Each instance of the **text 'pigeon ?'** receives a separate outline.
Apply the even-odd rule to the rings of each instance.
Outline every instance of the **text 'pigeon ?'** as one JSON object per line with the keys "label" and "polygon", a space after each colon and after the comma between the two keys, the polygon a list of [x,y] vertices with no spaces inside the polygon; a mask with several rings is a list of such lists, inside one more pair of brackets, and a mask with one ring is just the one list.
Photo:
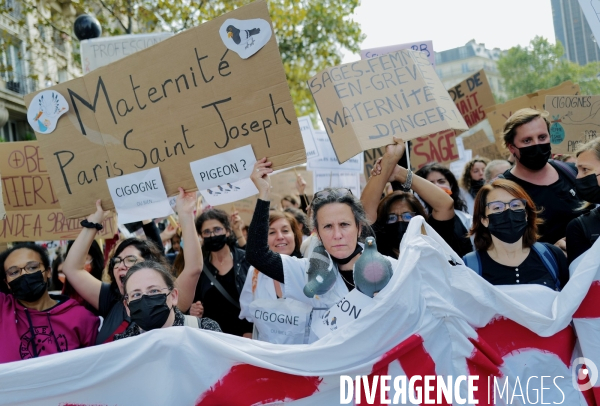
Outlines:
{"label": "text 'pigeon ?'", "polygon": [[372,297],[386,286],[391,279],[393,274],[391,263],[382,255],[378,252],[376,243],[374,237],[368,237],[365,242],[364,251],[354,265],[353,272],[355,285],[358,290],[367,296]]}
{"label": "text 'pigeon ?'", "polygon": [[237,53],[242,59],[246,59],[253,55],[266,45],[271,38],[272,34],[272,29],[270,23],[263,19],[252,19],[246,20],[228,19],[220,26],[219,33],[223,42],[227,48]]}

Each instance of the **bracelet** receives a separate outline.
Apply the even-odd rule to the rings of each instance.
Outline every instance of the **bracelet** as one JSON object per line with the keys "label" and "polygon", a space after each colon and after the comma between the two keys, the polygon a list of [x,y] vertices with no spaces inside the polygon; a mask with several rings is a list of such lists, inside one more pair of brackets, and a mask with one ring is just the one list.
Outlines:
{"label": "bracelet", "polygon": [[407,178],[404,184],[401,185],[403,191],[407,192],[411,190],[412,182],[412,178],[413,174],[411,169],[408,169],[407,174]]}
{"label": "bracelet", "polygon": [[80,222],[80,223],[82,227],[87,228],[94,228],[99,231],[103,229],[103,227],[101,224],[97,223],[90,222],[86,219],[85,219]]}

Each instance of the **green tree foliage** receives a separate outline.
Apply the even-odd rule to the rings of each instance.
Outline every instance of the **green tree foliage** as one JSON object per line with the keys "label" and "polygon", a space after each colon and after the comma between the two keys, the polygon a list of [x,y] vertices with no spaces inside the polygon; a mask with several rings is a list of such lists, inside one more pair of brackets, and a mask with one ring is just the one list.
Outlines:
{"label": "green tree foliage", "polygon": [[570,80],[580,85],[582,95],[600,95],[600,80],[598,76],[600,72],[600,62],[594,62],[581,66],[564,58],[564,47],[558,42],[554,45],[549,43],[547,39],[540,37],[535,37],[527,48],[519,46],[510,49],[498,60],[498,69],[504,81],[504,85],[509,99],[532,93],[538,90],[556,86],[565,81]]}

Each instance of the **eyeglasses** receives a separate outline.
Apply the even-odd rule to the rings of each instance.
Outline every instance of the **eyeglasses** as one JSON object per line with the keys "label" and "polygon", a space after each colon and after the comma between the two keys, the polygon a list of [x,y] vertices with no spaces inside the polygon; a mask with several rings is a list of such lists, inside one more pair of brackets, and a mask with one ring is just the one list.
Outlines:
{"label": "eyeglasses", "polygon": [[130,255],[122,259],[119,257],[114,257],[112,258],[113,268],[116,268],[119,264],[123,263],[126,268],[129,269],[139,261],[141,260],[136,257],[137,256]]}
{"label": "eyeglasses", "polygon": [[486,205],[491,213],[499,213],[505,211],[507,207],[514,211],[523,210],[526,208],[526,199],[514,199],[507,203],[499,201],[495,201],[487,203]]}
{"label": "eyeglasses", "polygon": [[329,189],[325,189],[314,194],[313,202],[319,199],[323,199],[327,198],[331,196],[336,197],[342,197],[348,195],[352,195],[352,193],[350,189],[346,188],[331,188]]}
{"label": "eyeglasses", "polygon": [[144,293],[140,291],[133,292],[130,294],[124,296],[124,299],[129,303],[133,301],[141,299],[143,295],[150,296],[155,296],[161,294],[161,292],[165,290],[169,290],[169,293],[165,295],[167,296],[171,293],[170,288],[166,287],[164,288],[153,288]]}
{"label": "eyeglasses", "polygon": [[399,215],[395,213],[392,213],[388,215],[387,224],[392,224],[401,221],[405,222],[409,222],[416,214],[415,212],[404,212]]}
{"label": "eyeglasses", "polygon": [[23,271],[28,274],[31,274],[41,270],[41,265],[39,262],[31,261],[33,262],[29,262],[24,266],[26,267],[20,267],[14,266],[5,271],[6,275],[10,277],[18,277],[21,273]]}
{"label": "eyeglasses", "polygon": [[214,227],[212,230],[208,229],[203,230],[202,232],[202,236],[206,238],[210,237],[211,235],[218,236],[224,234],[225,230],[223,227]]}

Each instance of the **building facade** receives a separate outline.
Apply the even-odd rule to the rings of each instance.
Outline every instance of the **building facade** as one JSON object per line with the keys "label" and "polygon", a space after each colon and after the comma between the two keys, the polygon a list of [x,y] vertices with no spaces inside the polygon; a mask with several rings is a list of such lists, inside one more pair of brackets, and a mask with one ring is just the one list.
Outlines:
{"label": "building facade", "polygon": [[483,68],[496,98],[502,100],[506,98],[503,82],[497,67],[497,62],[502,52],[499,48],[487,49],[484,44],[478,44],[474,39],[463,46],[440,52],[435,52],[436,71],[442,82],[447,89],[452,87]]}
{"label": "building facade", "polygon": [[46,23],[59,17],[71,21],[75,18],[75,10],[70,1],[56,1],[44,2],[50,7],[39,7],[33,12],[25,13],[20,0],[5,0],[5,8],[0,14],[0,39],[2,43],[0,59],[0,136],[3,141],[20,141],[34,138],[34,133],[27,122],[25,105],[23,95],[81,76],[81,70],[73,61],[73,49],[70,36]]}
{"label": "building facade", "polygon": [[600,61],[600,49],[580,6],[578,0],[551,0],[552,7],[554,28],[556,40],[561,42],[565,50],[565,55],[568,60],[583,65],[595,61]]}

